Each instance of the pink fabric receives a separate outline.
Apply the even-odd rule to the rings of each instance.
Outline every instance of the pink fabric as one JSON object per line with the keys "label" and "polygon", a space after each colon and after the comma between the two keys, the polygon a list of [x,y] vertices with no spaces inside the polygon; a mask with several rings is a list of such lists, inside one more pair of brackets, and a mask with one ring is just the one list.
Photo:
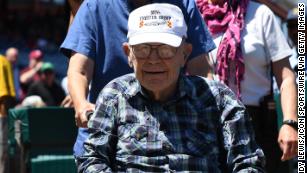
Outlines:
{"label": "pink fabric", "polygon": [[[240,42],[241,44],[241,39],[240,34],[244,27],[244,19],[246,12],[247,7],[249,0],[233,0],[230,8],[226,0],[222,5],[215,5],[211,4],[206,0],[197,0],[197,5],[208,27],[210,32],[214,35],[220,33],[224,33],[223,39],[220,44],[217,53],[217,67],[215,67],[218,75],[223,82],[228,85],[231,73],[234,73],[231,69],[235,69],[235,77],[234,82],[237,87],[237,97],[240,98],[241,96],[241,88],[240,83],[243,79],[244,73],[244,62]],[[237,7],[233,8],[237,2]]]}

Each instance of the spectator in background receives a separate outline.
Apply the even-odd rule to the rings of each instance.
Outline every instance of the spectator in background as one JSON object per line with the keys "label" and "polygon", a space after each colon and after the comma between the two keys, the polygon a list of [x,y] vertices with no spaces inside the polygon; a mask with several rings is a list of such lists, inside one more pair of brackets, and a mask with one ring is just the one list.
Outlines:
{"label": "spectator in background", "polygon": [[69,94],[67,81],[68,83],[67,78],[67,76],[66,76],[62,79],[61,84],[61,86],[64,91],[66,95],[65,99],[62,101],[61,106],[64,107],[73,107],[73,102]]}
{"label": "spectator in background", "polygon": [[73,107],[73,102],[69,94],[67,83],[67,76],[66,76],[62,79],[61,84],[62,89],[65,91],[66,96],[64,100],[62,101],[61,106],[66,107]]}
{"label": "spectator in background", "polygon": [[[233,90],[246,106],[248,112],[251,116],[255,131],[257,142],[264,151],[267,161],[266,170],[270,173],[274,173],[281,172],[277,169],[282,165],[282,161],[289,160],[297,155],[297,92],[295,82],[295,76],[290,66],[288,59],[292,52],[272,12],[267,6],[248,0],[235,0],[231,1],[223,0],[197,0],[197,4],[206,22],[218,48],[210,53],[210,59],[216,71],[216,79],[224,82]],[[274,97],[272,88],[272,75],[276,78],[281,94],[281,102],[283,114],[283,124],[278,132],[276,111],[274,105]]]}
{"label": "spectator in background", "polygon": [[61,81],[61,86],[63,90],[64,90],[66,95],[69,95],[68,86],[67,81],[68,83],[67,78],[67,76],[65,76]]}
{"label": "spectator in background", "polygon": [[16,97],[16,101],[19,102],[20,100],[21,89],[20,88],[20,83],[19,79],[20,75],[19,70],[17,64],[18,60],[19,52],[17,48],[11,47],[6,50],[6,56],[7,60],[11,63],[11,65],[13,72],[14,78],[14,82]]}
{"label": "spectator in background", "polygon": [[15,103],[15,92],[13,78],[13,73],[10,62],[4,57],[5,56],[0,55],[0,173],[9,173],[8,166],[8,140],[7,136],[8,134],[7,119],[8,109],[13,107]]}
{"label": "spectator in background", "polygon": [[39,71],[40,79],[32,84],[30,86],[28,90],[27,95],[28,96],[36,95],[41,97],[44,102],[48,106],[60,106],[61,103],[65,97],[65,93],[59,84],[57,84],[55,80],[55,76],[54,67],[52,63],[46,62],[41,67]]}
{"label": "spectator in background", "polygon": [[32,107],[37,108],[46,106],[46,105],[40,96],[34,95],[30,96],[28,96],[22,101],[21,106],[22,107]]}
{"label": "spectator in background", "polygon": [[35,81],[37,81],[40,79],[40,75],[38,73],[43,63],[42,61],[43,57],[43,55],[42,51],[38,50],[34,50],[30,52],[29,57],[29,63],[28,67],[27,67],[21,71],[20,80],[20,84],[22,92],[21,95],[21,99],[23,99],[28,91],[29,86]]}

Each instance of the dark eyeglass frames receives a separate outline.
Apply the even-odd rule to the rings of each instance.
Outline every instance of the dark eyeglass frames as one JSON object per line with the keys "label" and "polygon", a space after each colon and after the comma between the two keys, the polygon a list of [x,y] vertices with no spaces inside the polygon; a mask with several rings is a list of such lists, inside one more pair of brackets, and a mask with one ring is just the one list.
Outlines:
{"label": "dark eyeglass frames", "polygon": [[132,50],[132,51],[137,59],[147,59],[152,52],[152,50],[156,50],[158,55],[161,59],[169,59],[175,56],[177,52],[178,47],[173,47],[169,45],[161,44],[163,45],[156,45],[142,44],[138,44],[140,45],[135,45],[131,46]]}

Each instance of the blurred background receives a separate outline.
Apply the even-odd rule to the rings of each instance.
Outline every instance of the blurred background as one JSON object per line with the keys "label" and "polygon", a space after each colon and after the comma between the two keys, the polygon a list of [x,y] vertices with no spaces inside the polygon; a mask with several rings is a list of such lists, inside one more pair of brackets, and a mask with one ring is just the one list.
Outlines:
{"label": "blurred background", "polygon": [[[66,74],[67,64],[68,60],[59,53],[58,48],[65,36],[67,30],[69,19],[69,6],[67,0],[0,0],[0,54],[5,54],[5,50],[10,47],[15,47],[20,50],[17,64],[20,70],[28,65],[28,54],[32,49],[39,48],[45,53],[44,60],[55,64],[56,76],[59,82]],[[275,12],[277,16],[281,18],[281,23],[286,17],[288,11],[296,6],[298,0],[257,0],[266,4]]]}
{"label": "blurred background", "polygon": [[67,63],[68,61],[59,53],[58,48],[65,36],[67,30],[69,19],[69,6],[67,1],[63,0],[0,0],[0,54],[4,55],[7,48],[11,47],[15,47],[19,49],[18,68],[21,69],[28,65],[28,55],[31,50],[36,48],[41,49],[44,53],[44,61],[55,63],[56,72],[56,76],[58,80],[66,76]]}

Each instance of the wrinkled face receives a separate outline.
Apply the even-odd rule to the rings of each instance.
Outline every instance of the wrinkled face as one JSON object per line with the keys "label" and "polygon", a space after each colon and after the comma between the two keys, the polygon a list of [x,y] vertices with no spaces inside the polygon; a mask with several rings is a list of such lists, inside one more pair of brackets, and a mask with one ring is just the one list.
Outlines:
{"label": "wrinkled face", "polygon": [[130,66],[134,68],[134,71],[138,80],[143,87],[148,90],[154,93],[167,93],[172,91],[176,86],[180,71],[180,69],[185,65],[187,55],[190,53],[191,45],[184,43],[181,44],[178,48],[163,44],[159,43],[152,43],[142,44],[131,46],[126,43],[123,45],[125,51],[128,56],[128,61]]}

